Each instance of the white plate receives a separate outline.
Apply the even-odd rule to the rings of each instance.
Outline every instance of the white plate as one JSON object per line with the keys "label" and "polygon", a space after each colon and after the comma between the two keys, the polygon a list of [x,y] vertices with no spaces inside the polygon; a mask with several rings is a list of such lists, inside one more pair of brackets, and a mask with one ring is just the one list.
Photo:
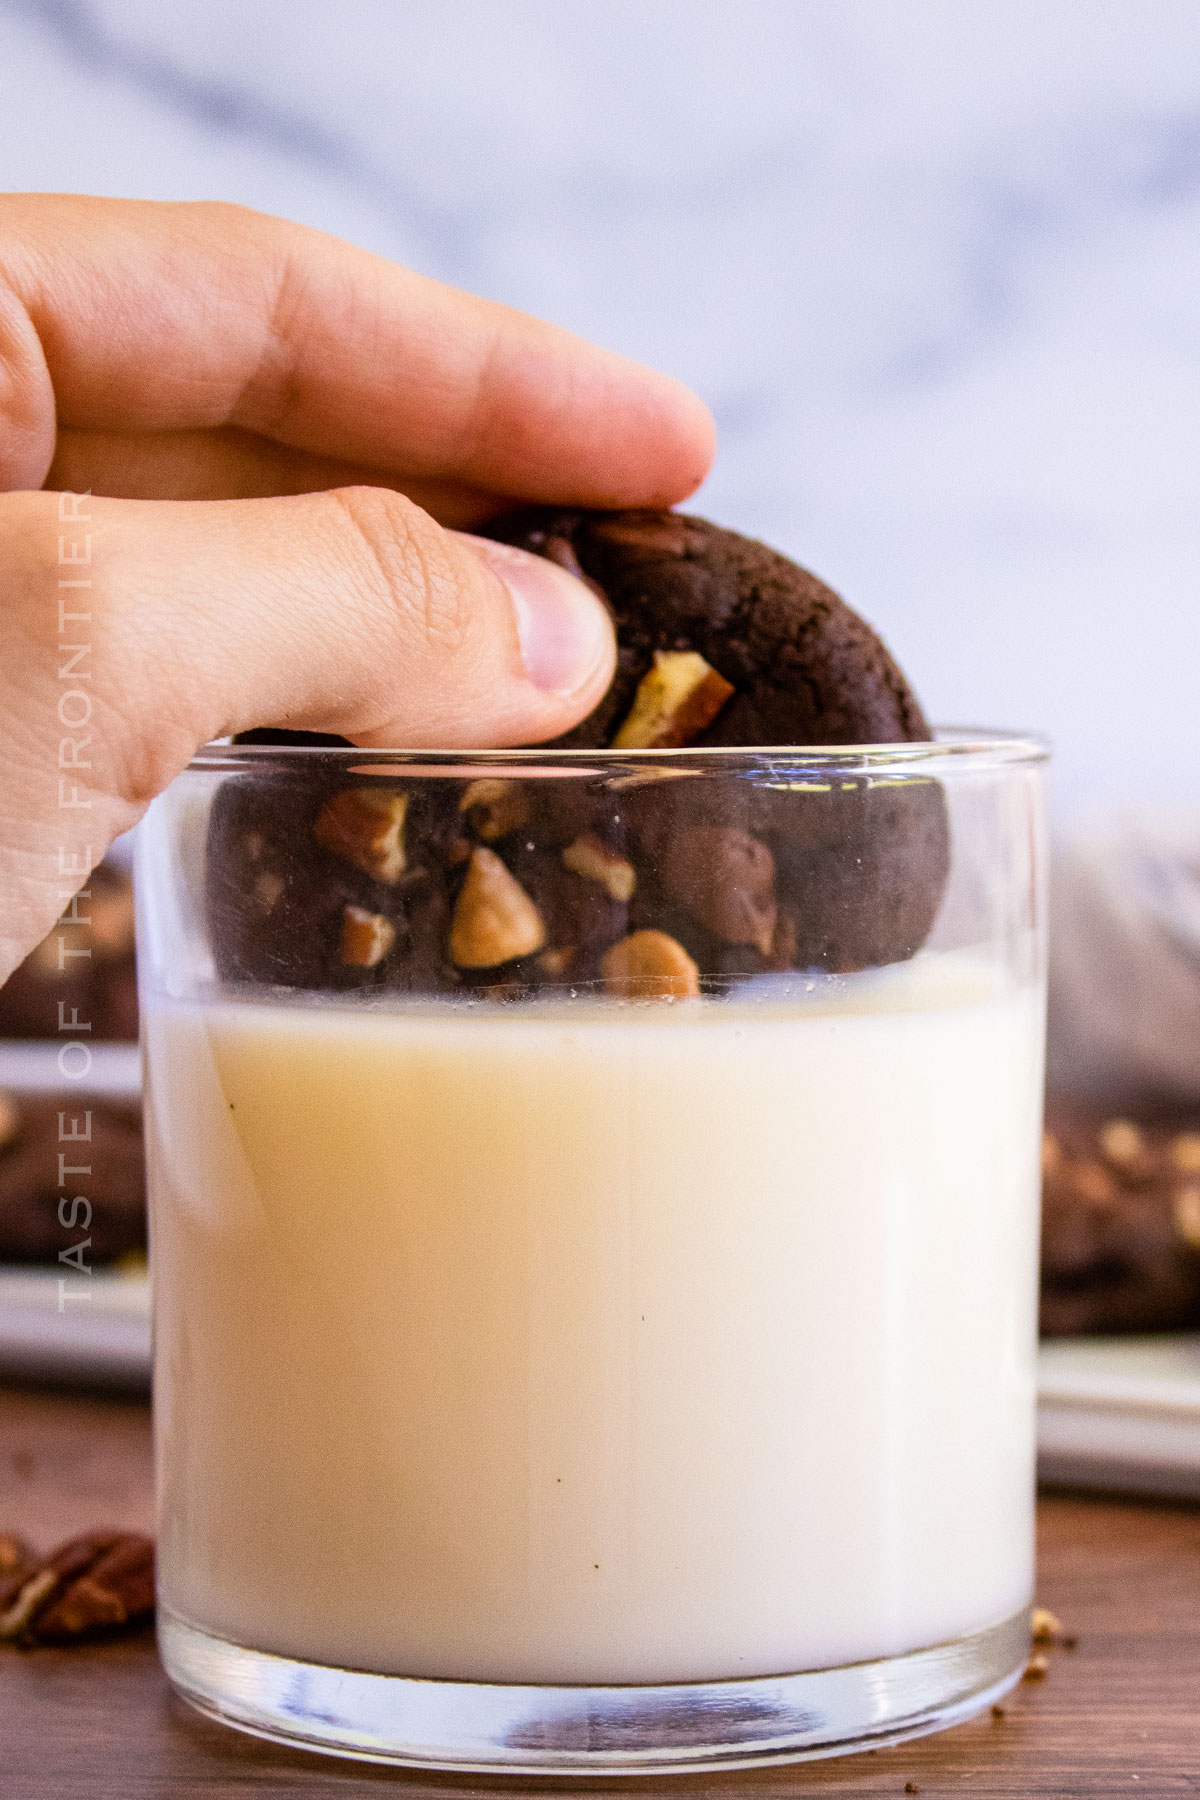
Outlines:
{"label": "white plate", "polygon": [[[149,1282],[146,1274],[100,1269],[85,1277],[73,1268],[29,1268],[0,1265],[0,1377],[148,1391],[150,1371],[150,1327]],[[139,1049],[132,1043],[100,1042],[90,1047],[90,1066],[81,1077],[75,1069],[66,1078],[59,1066],[59,1046],[51,1040],[0,1040],[0,1088],[19,1093],[63,1094],[84,1104],[93,1099],[139,1100],[141,1091]]]}
{"label": "white plate", "polygon": [[1200,1333],[1129,1338],[1066,1338],[1042,1343],[1039,1354],[1038,1454],[1040,1478],[1055,1484],[1200,1498]]}
{"label": "white plate", "polygon": [[137,1043],[99,1042],[90,1047],[90,1065],[84,1077],[75,1068],[70,1077],[65,1077],[59,1067],[59,1046],[51,1040],[0,1040],[0,1088],[18,1092],[64,1092],[118,1099],[139,1099],[141,1091],[140,1055]]}
{"label": "white plate", "polygon": [[99,1270],[88,1276],[65,1270],[0,1267],[0,1374],[23,1379],[148,1392],[150,1375],[150,1284],[146,1274]]}
{"label": "white plate", "polygon": [[[1038,1459],[1042,1481],[1077,1487],[1200,1498],[1200,1334],[1126,1339],[1061,1339],[1042,1344],[1039,1355]],[[55,1271],[0,1269],[0,1373],[33,1379],[148,1392],[150,1376],[150,1288],[145,1275],[98,1272],[87,1280],[70,1274],[68,1289],[89,1292],[90,1299],[60,1302],[59,1276]]]}

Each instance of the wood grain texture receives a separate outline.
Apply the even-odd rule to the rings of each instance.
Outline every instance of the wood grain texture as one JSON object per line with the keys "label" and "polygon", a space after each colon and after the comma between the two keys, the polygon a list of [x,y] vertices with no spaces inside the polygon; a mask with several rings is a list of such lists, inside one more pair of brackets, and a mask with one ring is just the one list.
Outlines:
{"label": "wood grain texture", "polygon": [[[1000,1720],[987,1716],[919,1743],[851,1758],[713,1777],[571,1782],[566,1792],[648,1795],[696,1794],[766,1800],[772,1795],[902,1796],[911,1781],[922,1795],[972,1795],[994,1800],[1200,1795],[1200,1509],[1051,1495],[1040,1502],[1040,1597],[1079,1638],[1076,1650],[1052,1650],[1047,1679],[1018,1688]],[[411,1796],[553,1793],[548,1782],[409,1774],[280,1750],[208,1723],[172,1698],[147,1632],[136,1639],[77,1650],[0,1651],[0,1795],[6,1800],[251,1800],[263,1796],[367,1796],[388,1785]],[[148,1413],[132,1403],[0,1391],[0,1527],[22,1528],[41,1546],[71,1530],[104,1521],[145,1527],[150,1510]]]}

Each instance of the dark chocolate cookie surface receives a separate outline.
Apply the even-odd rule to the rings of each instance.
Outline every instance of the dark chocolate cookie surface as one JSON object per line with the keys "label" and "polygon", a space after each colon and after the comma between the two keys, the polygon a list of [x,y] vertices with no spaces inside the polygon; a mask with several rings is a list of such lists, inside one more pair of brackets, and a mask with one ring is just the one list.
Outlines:
{"label": "dark chocolate cookie surface", "polygon": [[914,693],[876,633],[815,575],[765,545],[690,515],[647,511],[599,512],[537,508],[510,516],[490,528],[490,535],[546,557],[587,578],[602,591],[615,617],[619,649],[618,669],[610,688],[590,716],[558,741],[564,747],[597,747],[615,742],[657,653],[697,652],[730,687],[719,710],[686,740],[699,746],[782,746],[925,741],[932,735]]}
{"label": "dark chocolate cookie surface", "polygon": [[1200,1115],[1134,1120],[1061,1103],[1049,1107],[1043,1157],[1041,1330],[1048,1336],[1184,1330],[1200,1325]]}
{"label": "dark chocolate cookie surface", "polygon": [[[91,1040],[136,1039],[138,1030],[132,884],[128,872],[110,863],[101,863],[89,876],[85,887],[63,914],[65,923],[59,923],[0,987],[0,1037],[54,1037],[63,1018],[75,1018]],[[68,936],[66,967],[60,953],[64,931]]]}
{"label": "dark chocolate cookie surface", "polygon": [[[60,1273],[85,1272],[92,1264],[108,1262],[146,1247],[145,1187],[140,1109],[131,1106],[89,1098],[85,1106],[72,1096],[28,1096],[0,1094],[0,1262],[56,1264]],[[63,1119],[68,1129],[91,1134],[75,1141],[75,1151],[63,1156]],[[77,1166],[68,1186],[60,1172],[64,1162]]]}
{"label": "dark chocolate cookie surface", "polygon": [[[666,982],[720,991],[743,977],[810,969],[845,973],[911,958],[931,931],[948,874],[949,832],[944,791],[934,777],[879,778],[854,763],[835,777],[713,758],[697,766],[604,764],[549,778],[422,779],[417,771],[347,781],[334,757],[312,764],[307,788],[282,771],[243,772],[218,795],[209,827],[208,892],[218,966],[223,977],[289,986],[517,995],[565,981],[641,991],[657,961]],[[914,694],[877,636],[821,581],[773,550],[696,518],[666,513],[535,510],[501,521],[493,535],[556,561],[601,591],[617,623],[617,676],[593,713],[554,747],[625,750],[905,743],[931,736]],[[243,738],[265,745],[315,741],[266,730]]]}

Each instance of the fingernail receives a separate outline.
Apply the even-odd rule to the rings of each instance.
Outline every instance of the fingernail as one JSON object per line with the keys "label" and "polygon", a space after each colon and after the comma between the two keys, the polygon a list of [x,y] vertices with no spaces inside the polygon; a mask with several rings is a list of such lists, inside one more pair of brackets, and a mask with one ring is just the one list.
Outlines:
{"label": "fingernail", "polygon": [[512,600],[525,672],[530,682],[542,691],[570,695],[588,683],[602,662],[611,662],[614,654],[614,630],[607,609],[584,583],[549,560],[514,547],[465,533],[455,533],[485,560],[506,587]]}

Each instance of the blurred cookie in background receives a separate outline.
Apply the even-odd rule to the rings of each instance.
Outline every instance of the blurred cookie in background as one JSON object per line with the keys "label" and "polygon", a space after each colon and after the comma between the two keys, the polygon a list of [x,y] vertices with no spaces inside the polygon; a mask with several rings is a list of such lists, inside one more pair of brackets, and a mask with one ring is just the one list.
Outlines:
{"label": "blurred cookie in background", "polygon": [[[0,1090],[0,1263],[59,1264],[64,1251],[74,1252],[73,1267],[83,1270],[146,1250],[145,1188],[141,1112],[137,1102],[121,1103],[70,1094],[32,1097]],[[63,1147],[60,1112],[69,1132],[66,1181],[60,1186],[59,1157]]]}
{"label": "blurred cookie in background", "polygon": [[127,869],[109,860],[95,869],[58,924],[0,988],[0,1038],[54,1038],[64,1029],[78,1035],[87,1026],[87,1040],[136,1040],[138,1028],[132,882]]}
{"label": "blurred cookie in background", "polygon": [[1137,1119],[1106,1114],[1103,1109],[1056,1101],[1048,1109],[1043,1151],[1041,1331],[1046,1336],[1187,1330],[1200,1327],[1200,1108]]}

